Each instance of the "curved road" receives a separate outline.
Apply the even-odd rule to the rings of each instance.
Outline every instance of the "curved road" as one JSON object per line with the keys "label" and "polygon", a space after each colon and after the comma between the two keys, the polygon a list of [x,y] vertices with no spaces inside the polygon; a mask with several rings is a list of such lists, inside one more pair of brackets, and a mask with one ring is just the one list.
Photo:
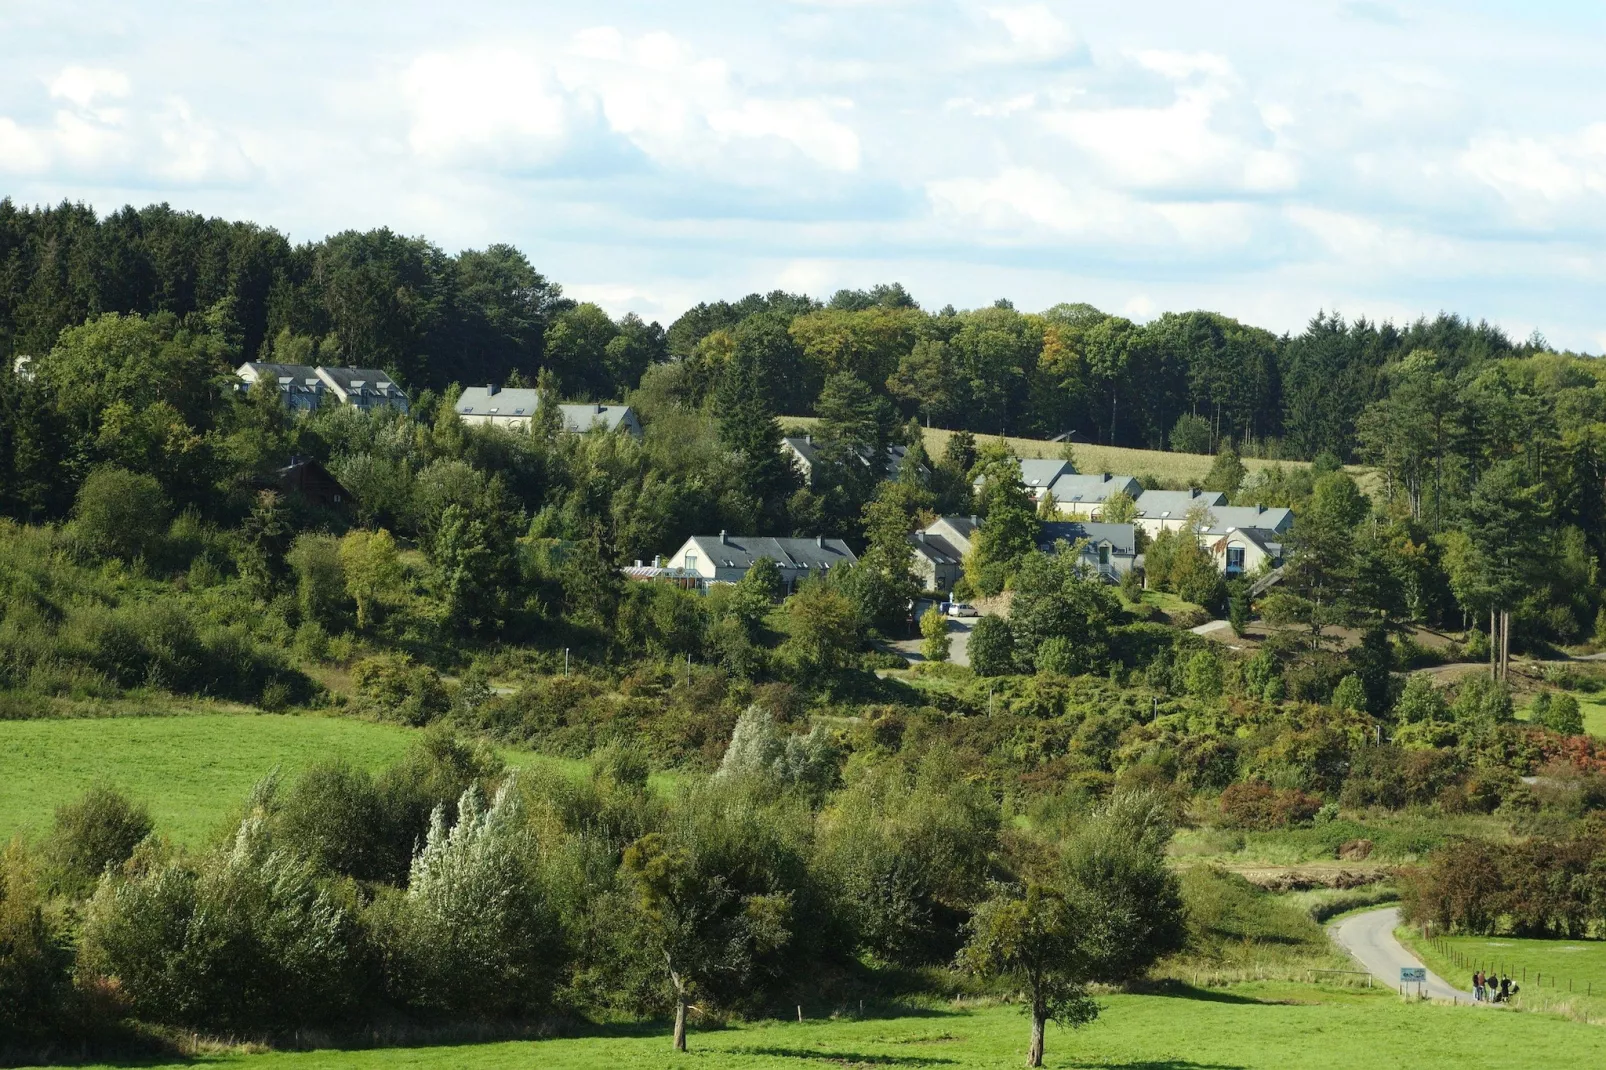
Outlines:
{"label": "curved road", "polygon": [[[1398,988],[1401,967],[1423,967],[1421,962],[1394,937],[1393,930],[1400,924],[1398,907],[1388,907],[1351,915],[1329,926],[1329,932],[1334,941],[1376,977],[1392,988]],[[1455,999],[1470,1004],[1474,1001],[1470,991],[1460,990],[1429,970],[1425,992],[1431,999]]]}

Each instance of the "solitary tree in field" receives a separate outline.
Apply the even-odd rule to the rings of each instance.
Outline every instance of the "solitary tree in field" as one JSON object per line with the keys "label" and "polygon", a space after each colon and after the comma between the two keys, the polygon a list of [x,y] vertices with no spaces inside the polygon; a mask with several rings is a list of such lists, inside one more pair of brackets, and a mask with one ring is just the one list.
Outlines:
{"label": "solitary tree in field", "polygon": [[970,924],[970,938],[960,956],[961,964],[982,977],[1008,980],[1018,985],[1025,997],[1032,1022],[1027,1066],[1041,1067],[1044,1049],[1044,1026],[1049,1019],[1074,1027],[1094,1021],[1100,1009],[1085,987],[1092,968],[1084,937],[1091,923],[1073,903],[1057,890],[1032,883],[1024,888],[1004,887],[977,909]]}

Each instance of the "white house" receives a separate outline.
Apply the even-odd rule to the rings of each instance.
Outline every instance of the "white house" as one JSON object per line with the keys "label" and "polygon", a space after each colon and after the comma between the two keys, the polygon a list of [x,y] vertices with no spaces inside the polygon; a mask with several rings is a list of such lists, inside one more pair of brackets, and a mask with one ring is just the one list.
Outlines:
{"label": "white house", "polygon": [[[1055,481],[1067,475],[1075,475],[1075,467],[1071,462],[1057,459],[1026,458],[1020,460],[1021,476],[1022,485],[1034,503],[1040,501],[1043,494]],[[983,481],[978,479],[972,484],[979,489]]]}
{"label": "white house", "polygon": [[786,538],[734,536],[722,531],[716,536],[692,536],[662,566],[698,577],[701,584],[739,581],[760,558],[768,558],[777,565],[786,591],[791,591],[801,581],[856,562],[856,556],[843,540],[820,537],[806,538]]}
{"label": "white house", "polygon": [[[509,430],[527,430],[536,416],[540,401],[538,391],[532,388],[508,388],[489,385],[465,388],[458,400],[456,410],[464,424],[500,427]],[[642,436],[642,426],[632,408],[627,405],[592,403],[559,404],[565,432],[582,434],[596,427],[608,432],[622,431],[638,439]]]}
{"label": "white house", "polygon": [[1062,522],[1044,522],[1038,547],[1047,553],[1062,541],[1074,546],[1081,542],[1080,562],[1088,571],[1113,582],[1133,569],[1137,557],[1136,528],[1132,523]]}
{"label": "white house", "polygon": [[[1135,525],[1072,521],[1044,522],[1037,546],[1045,552],[1051,552],[1060,541],[1075,545],[1081,542],[1080,561],[1089,571],[1114,582],[1134,567],[1137,557]],[[946,516],[910,537],[914,549],[913,570],[922,581],[925,591],[950,591],[962,574],[963,561],[984,521],[975,516]]]}
{"label": "white house", "polygon": [[1182,491],[1160,490],[1143,490],[1136,500],[1137,507],[1136,524],[1151,539],[1159,535],[1161,531],[1181,529],[1185,525],[1188,514],[1198,508],[1212,509],[1226,506],[1227,498],[1222,492],[1193,489]]}
{"label": "white house", "polygon": [[1112,496],[1119,493],[1135,499],[1142,493],[1142,485],[1134,476],[1105,473],[1081,474],[1072,472],[1063,474],[1054,479],[1050,487],[1059,512],[1066,517],[1093,519],[1101,518],[1104,504]]}
{"label": "white house", "polygon": [[1235,528],[1216,533],[1207,533],[1202,536],[1203,544],[1210,552],[1219,570],[1229,578],[1278,567],[1283,563],[1283,546],[1280,534],[1265,528]]}

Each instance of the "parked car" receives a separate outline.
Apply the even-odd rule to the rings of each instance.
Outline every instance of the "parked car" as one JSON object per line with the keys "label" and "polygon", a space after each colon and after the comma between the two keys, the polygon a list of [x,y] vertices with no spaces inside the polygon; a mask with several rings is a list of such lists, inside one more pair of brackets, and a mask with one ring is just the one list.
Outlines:
{"label": "parked car", "polygon": [[948,604],[947,613],[949,617],[977,617],[980,615],[976,608],[970,604],[959,602],[953,602]]}

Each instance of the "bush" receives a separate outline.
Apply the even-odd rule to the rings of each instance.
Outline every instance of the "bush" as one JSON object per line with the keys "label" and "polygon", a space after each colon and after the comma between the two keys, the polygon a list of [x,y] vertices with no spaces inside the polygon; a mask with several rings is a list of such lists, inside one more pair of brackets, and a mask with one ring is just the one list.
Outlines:
{"label": "bush", "polygon": [[1296,789],[1274,789],[1263,781],[1232,784],[1222,793],[1221,806],[1224,821],[1228,826],[1263,831],[1283,828],[1312,821],[1321,806],[1321,800]]}
{"label": "bush", "polygon": [[945,662],[949,659],[951,640],[948,634],[948,623],[946,618],[934,604],[921,616],[919,624],[923,639],[921,650],[923,658],[931,662]]}
{"label": "bush", "polygon": [[448,826],[442,807],[435,810],[425,843],[413,861],[407,892],[381,897],[374,907],[375,928],[382,943],[387,991],[404,1004],[429,1013],[496,1017],[533,1012],[544,1008],[561,967],[553,918],[543,903],[527,859],[532,851],[511,780],[487,809],[477,788],[471,788],[460,798],[456,823]]}
{"label": "bush", "polygon": [[195,867],[162,857],[149,840],[129,862],[127,875],[103,879],[86,913],[80,964],[88,974],[116,981],[135,1014],[147,1021],[226,1031],[286,1029],[336,1021],[362,996],[359,933],[355,917],[341,901],[319,885],[312,864],[271,847],[262,818],[254,815],[243,821],[232,843],[214,850]]}
{"label": "bush", "polygon": [[1550,701],[1542,723],[1553,731],[1570,736],[1583,735],[1584,729],[1581,708],[1576,698],[1564,691],[1555,695]]}
{"label": "bush", "polygon": [[7,1038],[32,1038],[44,1035],[60,1024],[69,990],[69,971],[72,959],[65,940],[55,931],[45,915],[43,897],[33,865],[19,840],[13,840],[0,855],[0,1047]]}
{"label": "bush", "polygon": [[1353,711],[1364,711],[1366,707],[1365,689],[1361,678],[1355,674],[1349,674],[1342,678],[1333,694],[1331,705],[1338,709]]}
{"label": "bush", "polygon": [[357,662],[352,671],[356,694],[353,706],[357,711],[380,719],[397,721],[414,726],[428,725],[450,711],[450,698],[438,673],[430,667],[417,665],[406,655],[386,653]]}
{"label": "bush", "polygon": [[152,832],[153,822],[147,809],[107,786],[96,786],[76,802],[58,807],[48,849],[51,867],[63,892],[75,898],[87,897],[102,873],[109,867],[119,866],[131,856],[138,845]]}
{"label": "bush", "polygon": [[818,800],[835,785],[840,755],[822,725],[817,725],[805,736],[780,733],[770,713],[755,705],[747,708],[738,720],[715,777],[759,779],[784,789],[799,788]]}
{"label": "bush", "polygon": [[74,511],[76,532],[96,551],[126,560],[153,554],[158,548],[169,521],[170,507],[160,485],[154,478],[115,467],[101,467],[90,473],[79,490]]}
{"label": "bush", "polygon": [[1014,637],[1009,621],[990,614],[978,619],[972,630],[967,649],[971,669],[977,674],[986,677],[1004,675],[1014,672]]}

